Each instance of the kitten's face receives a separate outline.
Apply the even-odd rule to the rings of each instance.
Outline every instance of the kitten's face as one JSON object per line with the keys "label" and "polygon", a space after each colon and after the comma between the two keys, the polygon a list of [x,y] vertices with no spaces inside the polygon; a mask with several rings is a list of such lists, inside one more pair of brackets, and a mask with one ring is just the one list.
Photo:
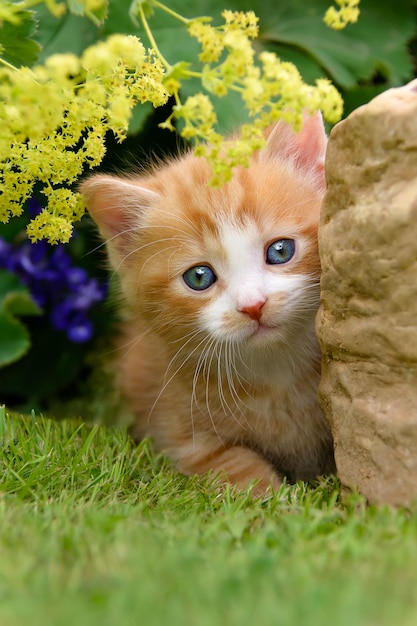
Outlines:
{"label": "kitten's face", "polygon": [[316,240],[323,185],[313,170],[316,162],[299,167],[300,149],[297,145],[296,157],[285,159],[273,144],[266,153],[255,158],[249,169],[238,171],[230,183],[220,189],[211,189],[208,185],[210,174],[203,160],[189,155],[146,177],[124,180],[107,177],[95,177],[101,186],[97,194],[94,178],[86,183],[90,209],[106,238],[112,263],[121,278],[122,288],[135,314],[145,318],[151,327],[173,345],[187,342],[190,350],[208,340],[258,347],[285,344],[307,327],[311,334],[319,297],[319,260]]}
{"label": "kitten's face", "polygon": [[311,262],[314,251],[314,243],[307,233],[303,233],[297,224],[284,223],[280,226],[275,224],[261,225],[254,220],[248,219],[241,223],[224,223],[220,225],[218,238],[207,238],[205,255],[197,265],[193,265],[181,276],[179,288],[187,299],[199,300],[200,309],[197,313],[196,321],[208,334],[221,340],[242,343],[249,343],[255,347],[288,340],[302,322],[312,317],[318,304],[318,267]]}

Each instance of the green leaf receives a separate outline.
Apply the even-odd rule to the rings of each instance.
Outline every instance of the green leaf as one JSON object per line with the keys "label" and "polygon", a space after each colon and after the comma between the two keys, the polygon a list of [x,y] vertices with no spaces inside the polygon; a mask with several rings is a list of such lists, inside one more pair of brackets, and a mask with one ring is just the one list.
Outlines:
{"label": "green leaf", "polygon": [[143,8],[142,9],[145,15],[148,18],[152,17],[154,13],[154,9],[151,2],[148,0],[133,0],[128,10],[128,14],[133,23],[136,24],[138,23],[139,8]]}
{"label": "green leaf", "polygon": [[60,19],[55,18],[46,8],[43,4],[37,7],[37,17],[39,21],[39,27],[36,36],[36,38],[42,48],[39,61],[43,63],[47,57],[53,54],[57,54],[69,52],[79,55],[89,46],[95,43],[99,37],[99,31],[96,25],[90,20],[82,16],[67,13]]}
{"label": "green leaf", "polygon": [[22,11],[15,13],[19,20],[16,25],[9,22],[3,21],[0,28],[0,45],[1,55],[4,60],[16,67],[33,65],[38,58],[41,49],[38,43],[32,38],[36,29],[36,23],[33,11]]}
{"label": "green leaf", "polygon": [[97,24],[102,24],[107,16],[107,6],[104,4],[99,6],[98,8],[86,11],[85,5],[79,0],[68,0],[68,6],[71,13],[75,15],[81,16],[85,16],[92,20]]}
{"label": "green leaf", "polygon": [[85,11],[85,8],[83,4],[78,0],[68,0],[68,7],[71,13],[78,15],[84,15]]}
{"label": "green leaf", "polygon": [[53,396],[78,380],[81,386],[84,380],[80,378],[85,358],[86,347],[82,344],[71,344],[68,340],[65,333],[57,331],[45,322],[44,318],[31,322],[31,349],[17,361],[3,368],[0,375],[0,396],[5,398],[9,395],[28,400],[32,403],[44,403]]}
{"label": "green leaf", "polygon": [[354,88],[347,90],[344,94],[344,106],[345,116],[360,106],[368,102],[385,90],[385,84],[370,85],[366,84],[363,86],[355,86]]}
{"label": "green leaf", "polygon": [[40,309],[33,300],[27,288],[22,285],[16,276],[6,271],[0,270],[0,367],[7,365],[21,358],[28,350],[30,346],[30,341],[29,334],[25,326],[16,316],[37,315],[41,313]]}
{"label": "green leaf", "polygon": [[139,132],[144,126],[146,121],[153,111],[153,108],[150,102],[140,103],[135,106],[132,111],[132,116],[129,122],[129,134],[134,134]]}
{"label": "green leaf", "polygon": [[397,84],[412,77],[412,67],[407,48],[408,42],[415,29],[414,0],[399,0],[395,3],[382,3],[378,0],[367,0],[360,5],[361,11],[358,22],[341,31],[332,30],[323,23],[322,17],[329,4],[328,0],[315,0],[313,5],[302,0],[294,0],[290,3],[275,3],[272,11],[271,1],[253,0],[250,6],[260,18],[260,39],[266,47],[271,43],[282,44],[301,52],[316,61],[327,75],[337,84],[346,88],[352,87],[360,80],[370,80],[376,74],[382,71],[384,78],[391,84]]}
{"label": "green leaf", "polygon": [[171,79],[178,80],[180,81],[187,77],[187,73],[191,67],[191,62],[181,61],[172,65],[169,71],[168,70],[165,76],[166,80]]}

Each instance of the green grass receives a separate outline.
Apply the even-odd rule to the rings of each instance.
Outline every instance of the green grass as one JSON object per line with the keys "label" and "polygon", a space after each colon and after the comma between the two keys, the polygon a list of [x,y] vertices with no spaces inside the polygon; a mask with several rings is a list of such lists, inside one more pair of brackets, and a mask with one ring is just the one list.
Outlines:
{"label": "green grass", "polygon": [[38,417],[10,416],[0,409],[0,626],[113,626],[162,625],[177,626],[258,625],[407,626],[417,625],[417,509],[399,510],[366,506],[357,495],[342,500],[338,483],[334,478],[312,485],[285,486],[271,498],[254,499],[249,495],[221,489],[208,479],[187,479],[173,472],[162,458],[155,456],[147,442],[135,447],[123,429],[83,425],[74,421],[57,422]]}

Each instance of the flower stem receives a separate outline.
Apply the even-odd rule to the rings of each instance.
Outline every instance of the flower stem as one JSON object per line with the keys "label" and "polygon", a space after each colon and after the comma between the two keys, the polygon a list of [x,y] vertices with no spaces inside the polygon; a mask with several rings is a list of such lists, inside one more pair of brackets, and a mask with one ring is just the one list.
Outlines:
{"label": "flower stem", "polygon": [[101,21],[90,11],[91,10],[85,9],[85,16],[89,18],[97,28],[98,27],[101,25]]}
{"label": "flower stem", "polygon": [[161,3],[157,0],[152,0],[152,4],[156,7],[164,11],[176,19],[184,23],[184,24],[188,24],[188,23],[193,20],[188,19],[181,15],[176,12],[165,5]]}
{"label": "flower stem", "polygon": [[172,67],[165,58],[160,51],[153,36],[152,32],[150,28],[144,12],[142,6],[139,6],[139,16],[141,20],[143,26],[150,42],[152,48],[156,55],[159,59],[166,69],[168,71],[172,69]]}
{"label": "flower stem", "polygon": [[24,9],[29,9],[39,4],[41,4],[42,0],[25,0],[22,4]]}
{"label": "flower stem", "polygon": [[14,71],[18,71],[18,68],[13,65],[5,60],[4,58],[0,57],[0,63],[7,67],[7,68],[12,70]]}

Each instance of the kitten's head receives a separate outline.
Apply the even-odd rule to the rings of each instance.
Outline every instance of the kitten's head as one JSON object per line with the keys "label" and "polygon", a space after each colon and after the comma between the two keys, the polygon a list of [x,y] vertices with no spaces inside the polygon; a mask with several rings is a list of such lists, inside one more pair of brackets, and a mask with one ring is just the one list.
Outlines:
{"label": "kitten's head", "polygon": [[321,117],[317,115],[307,119],[300,133],[296,134],[285,124],[279,123],[269,131],[266,148],[255,155],[249,168],[238,169],[229,183],[220,188],[209,188],[210,171],[204,160],[189,154],[158,167],[148,174],[123,178],[105,175],[93,175],[83,183],[82,188],[89,210],[107,244],[111,264],[120,277],[123,292],[134,314],[146,319],[150,326],[172,343],[189,342],[190,349],[205,338],[258,347],[287,343],[308,325],[311,333],[319,297],[319,260],[317,248],[317,230],[320,207],[325,187],[323,167],[326,139]]}

